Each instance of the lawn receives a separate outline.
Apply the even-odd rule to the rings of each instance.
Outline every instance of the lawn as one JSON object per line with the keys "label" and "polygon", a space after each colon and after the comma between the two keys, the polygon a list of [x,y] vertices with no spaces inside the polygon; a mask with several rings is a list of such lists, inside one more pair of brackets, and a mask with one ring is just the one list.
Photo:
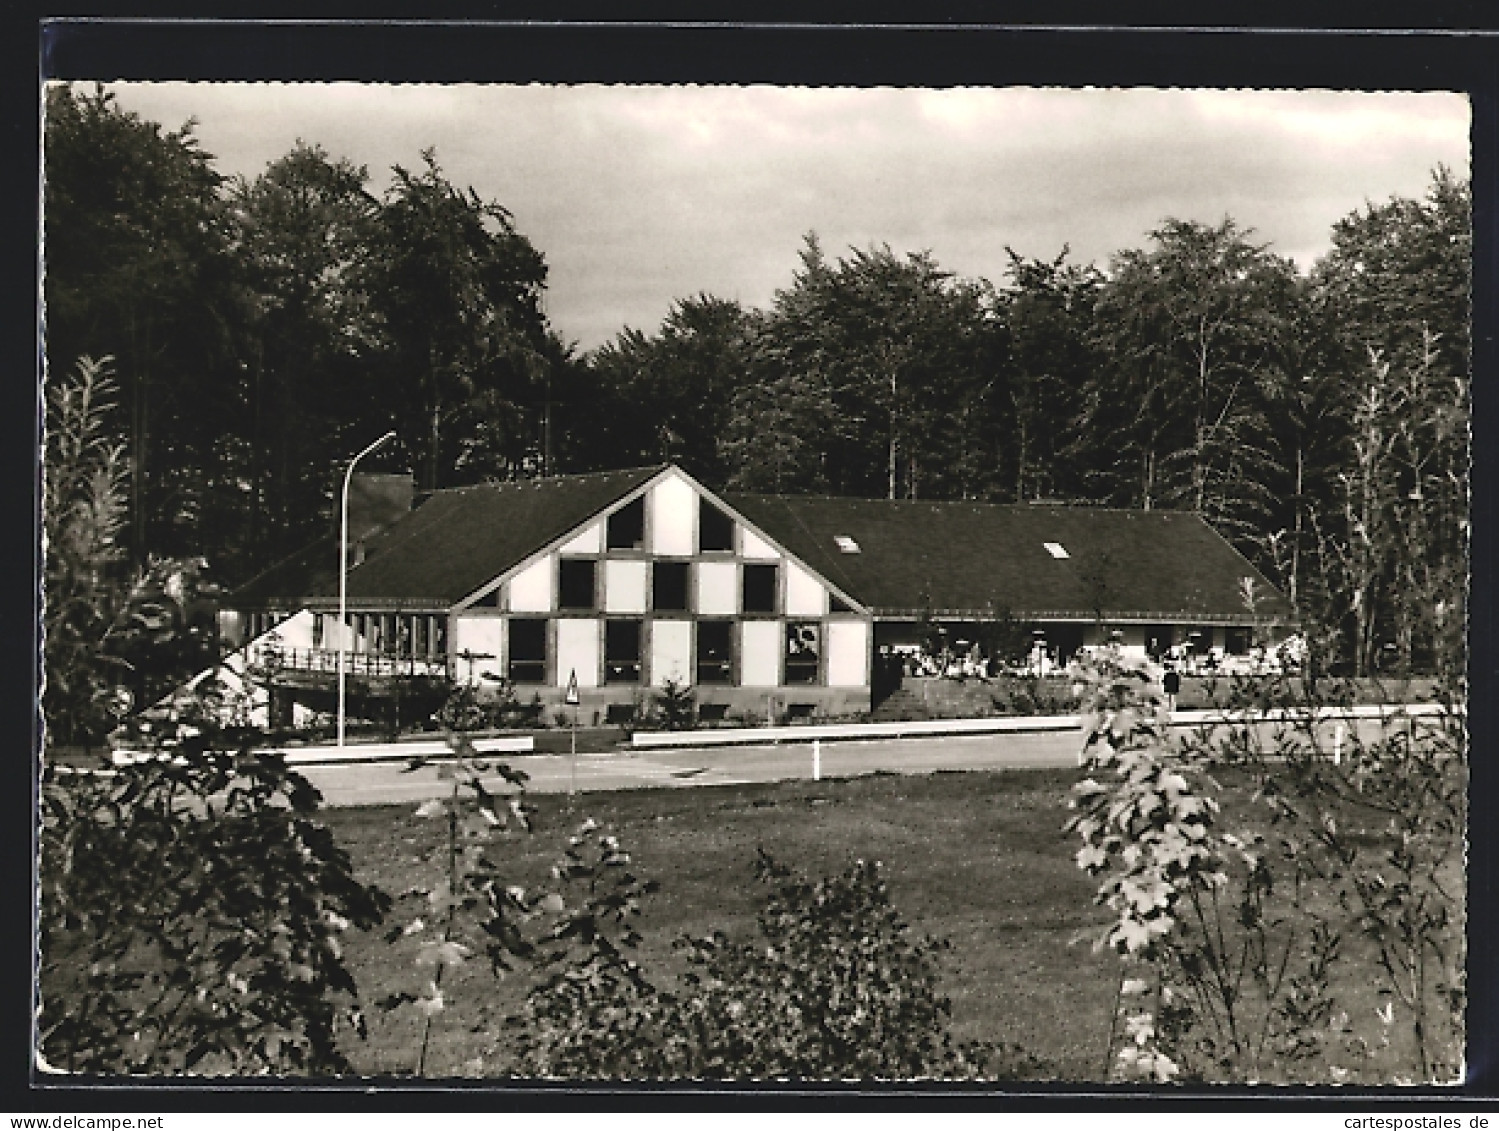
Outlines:
{"label": "lawn", "polygon": [[[1076,843],[1063,833],[1075,770],[1030,770],[905,776],[878,774],[855,779],[564,796],[538,796],[535,830],[497,843],[491,854],[508,863],[506,881],[532,889],[550,884],[549,872],[572,828],[589,816],[622,838],[639,873],[661,884],[642,910],[640,964],[661,983],[678,968],[672,941],[718,928],[741,940],[752,936],[758,893],[752,869],[758,847],[816,877],[840,871],[855,857],[883,862],[893,903],[916,931],[951,943],[940,955],[941,990],[951,998],[954,1037],[1015,1045],[1039,1062],[1038,1079],[1102,1081],[1120,967],[1114,955],[1092,950],[1107,913],[1093,904],[1094,883],[1073,865]],[[1291,1078],[1375,1082],[1412,1077],[1405,1018],[1393,1025],[1374,950],[1328,896],[1323,910],[1343,923],[1343,946],[1332,979],[1337,1033],[1327,1036],[1326,1058],[1286,1069]],[[497,981],[481,958],[451,970],[443,988],[447,1006],[432,1025],[425,1075],[512,1076],[503,1021],[518,1011],[531,977],[524,969]],[[392,893],[433,886],[444,868],[446,822],[416,816],[414,805],[327,810],[325,817],[362,877]],[[391,1013],[370,1009],[370,1036],[345,1048],[358,1073],[373,1075],[408,1074],[415,1069],[423,1023],[410,1005]],[[398,991],[418,992],[431,972],[414,967],[415,941],[388,944],[375,934],[349,939],[348,958],[366,1004]],[[1249,791],[1226,782],[1222,827],[1235,829],[1264,810],[1248,803]],[[1288,1067],[1268,1062],[1273,1076]],[[1460,874],[1445,878],[1461,890]]]}
{"label": "lawn", "polygon": [[[952,943],[942,955],[942,988],[952,1001],[956,1037],[1018,1044],[1046,1065],[1046,1076],[1073,1080],[1101,1078],[1118,971],[1114,958],[1091,950],[1103,913],[1091,904],[1093,884],[1072,865],[1072,846],[1062,832],[1073,771],[1032,771],[1005,773],[946,773],[923,777],[880,775],[849,780],[599,794],[576,798],[540,796],[536,832],[499,845],[495,854],[513,862],[515,884],[543,883],[568,831],[587,815],[619,834],[642,873],[662,886],[643,908],[641,962],[648,971],[672,965],[672,940],[718,927],[741,939],[753,928],[757,891],[752,869],[757,846],[817,876],[840,870],[856,857],[885,863],[892,901],[915,930]],[[497,984],[483,961],[452,970],[444,989],[449,1008],[434,1022],[426,1074],[506,1074],[501,1021],[518,1006],[528,980],[522,971]],[[355,861],[362,878],[395,893],[434,882],[441,870],[445,824],[415,816],[413,805],[330,810],[325,817]],[[351,1042],[347,1051],[360,1073],[379,1074],[411,1072],[420,1043],[421,1020],[409,1006],[388,1015],[372,1013],[369,1039]],[[422,986],[424,974],[409,963],[411,950],[368,936],[350,941],[349,959],[366,1001]]]}

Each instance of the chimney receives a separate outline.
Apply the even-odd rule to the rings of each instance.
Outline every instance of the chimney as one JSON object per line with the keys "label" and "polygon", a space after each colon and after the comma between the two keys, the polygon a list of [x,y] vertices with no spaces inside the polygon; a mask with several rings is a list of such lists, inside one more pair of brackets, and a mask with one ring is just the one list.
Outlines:
{"label": "chimney", "polygon": [[[348,534],[352,555],[354,546],[393,524],[413,508],[414,484],[411,474],[355,473],[350,480],[348,507]],[[357,556],[362,559],[362,551]]]}

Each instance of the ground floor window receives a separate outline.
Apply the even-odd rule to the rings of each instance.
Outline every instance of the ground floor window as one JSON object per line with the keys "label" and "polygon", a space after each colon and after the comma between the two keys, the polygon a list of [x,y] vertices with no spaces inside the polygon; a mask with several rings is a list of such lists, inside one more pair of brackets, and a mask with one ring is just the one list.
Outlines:
{"label": "ground floor window", "polygon": [[508,624],[508,679],[514,683],[545,683],[547,665],[548,621],[541,618],[512,618]]}
{"label": "ground floor window", "polygon": [[1175,642],[1173,628],[1168,625],[1149,625],[1145,627],[1144,638],[1146,654],[1153,659],[1159,660],[1172,648]]}
{"label": "ground floor window", "polygon": [[790,621],[786,627],[785,684],[812,684],[818,682],[821,651],[821,626],[814,622],[799,623]]}
{"label": "ground floor window", "polygon": [[733,621],[705,620],[697,623],[696,682],[700,684],[732,682],[732,635]]}
{"label": "ground floor window", "polygon": [[642,621],[637,619],[606,620],[605,635],[605,683],[639,683],[641,678],[641,643]]}
{"label": "ground floor window", "polygon": [[1227,628],[1225,631],[1224,650],[1227,655],[1241,656],[1249,654],[1251,644],[1251,628]]}

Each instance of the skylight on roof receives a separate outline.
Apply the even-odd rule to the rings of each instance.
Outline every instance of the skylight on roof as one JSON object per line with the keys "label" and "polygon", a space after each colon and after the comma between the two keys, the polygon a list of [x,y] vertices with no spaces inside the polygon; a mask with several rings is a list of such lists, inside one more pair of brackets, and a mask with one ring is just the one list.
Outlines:
{"label": "skylight on roof", "polygon": [[847,535],[836,535],[834,538],[836,544],[841,552],[845,554],[857,554],[861,552],[861,548],[855,539]]}
{"label": "skylight on roof", "polygon": [[1066,549],[1059,543],[1055,542],[1044,542],[1043,546],[1054,559],[1068,559],[1070,556]]}

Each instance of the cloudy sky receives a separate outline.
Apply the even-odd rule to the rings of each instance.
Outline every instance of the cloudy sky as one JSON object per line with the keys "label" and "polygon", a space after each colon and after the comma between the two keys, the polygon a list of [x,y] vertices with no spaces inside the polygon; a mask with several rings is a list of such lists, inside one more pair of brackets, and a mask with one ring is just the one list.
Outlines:
{"label": "cloudy sky", "polygon": [[961,275],[1002,281],[1008,245],[1023,255],[1052,257],[1069,243],[1076,259],[1104,264],[1116,249],[1143,245],[1148,231],[1167,216],[1215,223],[1227,213],[1305,268],[1327,248],[1330,224],[1369,201],[1422,194],[1438,162],[1467,175],[1469,107],[1460,95],[1226,91],[994,89],[824,89],[755,87],[447,86],[162,83],[115,85],[121,105],[172,127],[195,117],[198,136],[224,173],[253,177],[300,138],[368,167],[375,192],[388,185],[390,165],[418,165],[420,150],[432,145],[450,179],[506,206],[550,265],[548,313],[562,337],[589,349],[628,326],[652,332],[675,299],[705,292],[763,307],[789,282],[804,233],[815,230],[830,255],[879,243],[903,251],[931,250],[942,267]]}

